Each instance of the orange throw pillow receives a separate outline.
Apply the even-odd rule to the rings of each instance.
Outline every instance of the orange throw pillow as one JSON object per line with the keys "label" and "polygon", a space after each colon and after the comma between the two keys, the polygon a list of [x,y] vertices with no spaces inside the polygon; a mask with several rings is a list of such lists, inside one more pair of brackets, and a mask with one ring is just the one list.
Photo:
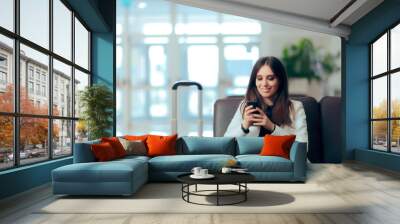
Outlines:
{"label": "orange throw pillow", "polygon": [[114,150],[115,154],[117,157],[118,158],[125,157],[126,155],[126,151],[123,146],[120,142],[118,138],[116,137],[103,137],[101,140],[101,142],[106,142],[110,143],[110,144]]}
{"label": "orange throw pillow", "polygon": [[103,161],[107,161],[112,160],[117,158],[117,155],[116,157],[115,152],[111,144],[107,142],[103,142],[103,143],[96,144],[92,144],[91,147],[91,149],[96,159],[96,160],[101,162]]}
{"label": "orange throw pillow", "polygon": [[147,141],[146,141],[148,149],[148,156],[155,157],[153,156],[170,155],[175,155],[176,153],[176,144],[177,136],[176,134],[171,136],[166,136],[150,135],[147,137]]}
{"label": "orange throw pillow", "polygon": [[148,135],[137,136],[129,135],[125,135],[123,138],[130,141],[135,141],[139,140],[145,142],[148,136]]}
{"label": "orange throw pillow", "polygon": [[295,141],[296,135],[278,136],[269,135],[265,135],[264,138],[264,144],[262,149],[260,153],[260,155],[265,156],[278,156],[283,157],[287,159],[290,159],[290,150],[293,143]]}

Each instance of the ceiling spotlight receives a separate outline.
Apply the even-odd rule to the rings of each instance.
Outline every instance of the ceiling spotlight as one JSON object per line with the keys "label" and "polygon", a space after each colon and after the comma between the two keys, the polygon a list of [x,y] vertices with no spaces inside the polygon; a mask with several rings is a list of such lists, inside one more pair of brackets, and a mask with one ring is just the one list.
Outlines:
{"label": "ceiling spotlight", "polygon": [[139,2],[137,6],[139,9],[143,9],[147,7],[147,3],[145,2]]}

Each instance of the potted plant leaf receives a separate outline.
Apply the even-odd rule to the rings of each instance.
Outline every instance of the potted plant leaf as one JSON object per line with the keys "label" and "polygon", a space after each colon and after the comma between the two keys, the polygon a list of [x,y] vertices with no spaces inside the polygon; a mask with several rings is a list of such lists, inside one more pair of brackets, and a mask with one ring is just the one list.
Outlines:
{"label": "potted plant leaf", "polygon": [[81,117],[82,121],[78,123],[81,127],[83,125],[87,127],[88,136],[89,140],[97,139],[103,137],[110,136],[111,134],[113,109],[113,94],[109,88],[102,84],[94,84],[94,85],[87,87],[82,91],[80,92],[79,105],[81,109]]}

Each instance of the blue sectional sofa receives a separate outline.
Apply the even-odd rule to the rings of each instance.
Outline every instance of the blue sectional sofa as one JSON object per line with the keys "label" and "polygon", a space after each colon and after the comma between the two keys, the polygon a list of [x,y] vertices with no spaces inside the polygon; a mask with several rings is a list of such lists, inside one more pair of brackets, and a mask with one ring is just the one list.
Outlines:
{"label": "blue sectional sofa", "polygon": [[263,144],[263,138],[257,137],[250,138],[246,137],[233,138],[227,137],[182,137],[177,140],[177,155],[151,157],[141,156],[129,156],[121,159],[105,162],[96,162],[90,148],[90,144],[99,143],[95,141],[75,144],[74,163],[66,166],[60,167],[52,171],[53,194],[84,195],[129,195],[133,194],[148,181],[175,181],[178,175],[189,172],[193,167],[200,166],[208,169],[212,172],[217,172],[231,159],[237,160],[240,166],[247,169],[256,177],[256,181],[273,181],[304,182],[306,178],[306,161],[307,147],[305,143],[295,142],[291,149],[289,160],[281,157],[258,155]]}

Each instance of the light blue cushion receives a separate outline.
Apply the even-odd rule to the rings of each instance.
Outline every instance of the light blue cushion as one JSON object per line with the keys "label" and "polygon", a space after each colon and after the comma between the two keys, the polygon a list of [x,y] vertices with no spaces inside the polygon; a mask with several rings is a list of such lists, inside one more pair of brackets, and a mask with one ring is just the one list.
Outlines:
{"label": "light blue cushion", "polygon": [[160,171],[165,172],[190,172],[193,167],[201,167],[209,169],[211,171],[218,171],[226,164],[229,159],[236,159],[230,155],[217,155],[213,154],[211,155],[181,155],[165,156],[161,156],[155,157],[149,160],[149,168],[150,172]]}
{"label": "light blue cushion", "polygon": [[236,138],[237,142],[237,146],[236,155],[253,154],[258,154],[260,153],[264,143],[264,138],[262,137],[238,137]]}
{"label": "light blue cushion", "polygon": [[235,157],[239,162],[240,167],[249,169],[248,170],[248,171],[253,172],[293,172],[293,164],[291,160],[286,159],[282,157],[272,156],[249,155],[239,155]]}
{"label": "light blue cushion", "polygon": [[53,193],[56,194],[83,195],[130,195],[134,193],[144,184],[148,181],[148,165],[144,158],[139,158],[135,159],[125,159],[103,162],[78,163],[60,167],[52,171],[52,177]]}
{"label": "light blue cushion", "polygon": [[178,150],[178,154],[192,155],[207,154],[219,154],[234,155],[235,151],[235,139],[231,137],[195,137],[183,136],[179,142]]}
{"label": "light blue cushion", "polygon": [[147,166],[145,162],[137,160],[131,160],[130,162],[124,161],[93,162],[89,163],[80,163],[67,165],[53,170],[53,181],[84,182],[110,182],[108,181],[116,182],[114,181],[124,182],[131,181],[133,171],[134,172],[139,172],[143,166]]}
{"label": "light blue cushion", "polygon": [[131,174],[133,170],[132,166],[122,164],[107,162],[94,162],[90,163],[80,163],[67,165],[53,170],[53,180],[63,182],[63,181],[70,182],[113,182],[117,181],[122,182],[126,182],[131,180]]}
{"label": "light blue cushion", "polygon": [[141,161],[146,162],[150,159],[150,157],[144,156],[131,155],[115,160],[113,160],[113,162],[116,161],[126,161],[128,162],[137,160]]}

